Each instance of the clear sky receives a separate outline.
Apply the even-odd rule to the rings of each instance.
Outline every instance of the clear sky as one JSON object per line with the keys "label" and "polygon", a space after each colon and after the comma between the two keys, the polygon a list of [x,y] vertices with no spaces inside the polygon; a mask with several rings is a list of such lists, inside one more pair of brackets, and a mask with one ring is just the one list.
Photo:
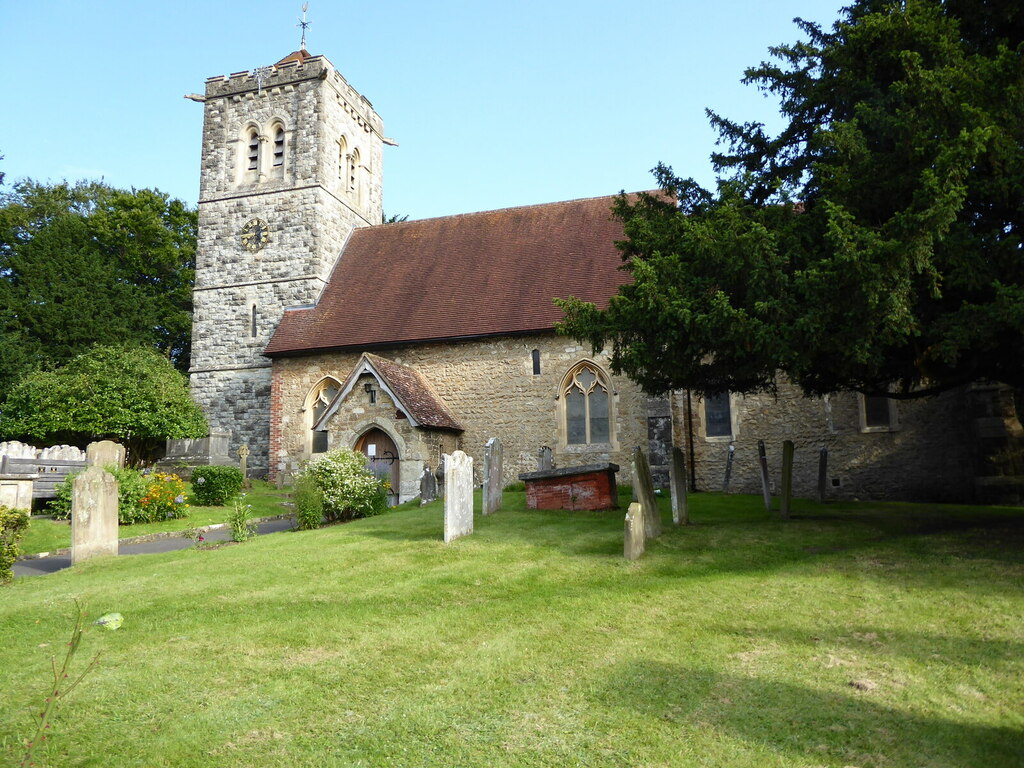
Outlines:
{"label": "clear sky", "polygon": [[[421,218],[652,188],[651,168],[660,160],[706,184],[712,180],[708,158],[716,140],[703,111],[706,107],[737,120],[777,121],[776,101],[740,83],[744,68],[766,59],[768,46],[798,40],[794,16],[832,25],[842,0],[639,0],[631,3],[606,0],[459,0],[368,2],[310,0],[307,50],[327,56],[352,85],[373,103],[398,147],[385,148],[384,203],[386,213]],[[205,78],[271,64],[299,47],[301,0],[176,0],[121,2],[90,0],[0,0],[0,87],[4,96],[0,122],[0,171],[7,173],[6,185],[22,177],[51,181],[101,178],[118,187],[154,187],[194,205],[197,201],[202,107],[182,95],[203,92]]]}

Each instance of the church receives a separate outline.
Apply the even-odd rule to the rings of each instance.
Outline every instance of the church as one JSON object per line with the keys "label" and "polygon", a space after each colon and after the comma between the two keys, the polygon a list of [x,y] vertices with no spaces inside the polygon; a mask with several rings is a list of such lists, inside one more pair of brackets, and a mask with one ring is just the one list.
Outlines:
{"label": "church", "polygon": [[443,454],[462,449],[481,466],[485,441],[497,436],[504,446],[506,483],[537,467],[538,450],[550,447],[556,468],[612,461],[620,466],[619,482],[629,482],[629,452],[638,445],[648,452],[656,476],[666,476],[670,446],[683,447],[694,490],[721,490],[727,473],[731,491],[759,492],[758,441],[765,441],[773,477],[779,478],[782,440],[796,443],[794,493],[815,496],[822,448],[828,449],[826,484],[831,498],[971,499],[978,449],[967,436],[976,420],[977,393],[963,390],[913,404],[847,394],[811,400],[784,386],[777,396],[723,393],[703,401],[685,390],[648,397],[634,382],[611,373],[607,357],[553,332],[560,313],[552,299],[571,295],[604,306],[626,278],[615,242],[623,237],[621,226],[611,215],[612,196],[383,224],[382,220],[384,126],[372,105],[324,58],[300,49],[268,67],[207,79],[204,95],[190,97],[204,104],[191,387],[215,431],[231,432],[231,452],[246,443],[252,473],[286,481],[313,455],[337,447],[359,449],[389,473],[395,503],[417,497],[422,470],[437,471]]}

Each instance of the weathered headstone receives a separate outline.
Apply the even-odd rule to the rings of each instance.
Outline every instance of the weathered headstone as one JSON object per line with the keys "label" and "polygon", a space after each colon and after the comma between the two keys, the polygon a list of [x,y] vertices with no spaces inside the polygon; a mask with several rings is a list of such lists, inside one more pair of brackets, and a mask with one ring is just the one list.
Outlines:
{"label": "weathered headstone", "polygon": [[438,467],[435,474],[436,478],[436,483],[437,493],[439,498],[444,498],[446,489],[445,470],[445,466],[447,454],[442,454]]}
{"label": "weathered headstone", "polygon": [[684,453],[679,447],[673,446],[671,450],[669,470],[672,516],[674,525],[688,525],[688,503],[686,470]]}
{"label": "weathered headstone", "polygon": [[88,444],[86,451],[86,460],[88,465],[102,467],[113,465],[123,469],[125,463],[126,451],[123,445],[107,440]]}
{"label": "weathered headstone", "polygon": [[642,505],[634,502],[630,504],[625,519],[624,556],[627,560],[636,560],[645,552],[646,536]]}
{"label": "weathered headstone", "polygon": [[728,447],[727,459],[724,482],[723,485],[723,492],[728,493],[730,485],[735,453],[735,446],[731,444]]}
{"label": "weathered headstone", "polygon": [[437,492],[438,488],[437,481],[429,466],[425,465],[420,478],[420,496],[421,504],[425,504],[435,500],[438,496]]}
{"label": "weathered headstone", "polygon": [[473,533],[473,459],[462,451],[456,450],[452,455],[445,455],[445,496],[444,540],[447,544],[456,538]]}
{"label": "weathered headstone", "polygon": [[818,476],[818,496],[817,500],[819,504],[824,503],[826,494],[826,486],[828,455],[828,447],[822,447],[819,453]]}
{"label": "weathered headstone", "polygon": [[552,450],[549,446],[542,446],[538,453],[538,464],[537,471],[548,471],[553,469]]}
{"label": "weathered headstone", "polygon": [[790,515],[792,491],[792,483],[794,452],[794,443],[790,440],[785,440],[783,445],[782,480],[781,484],[780,515],[781,519],[788,520]]}
{"label": "weathered headstone", "polygon": [[651,474],[647,460],[640,447],[635,447],[632,453],[633,487],[638,501],[643,509],[645,533],[648,538],[655,538],[661,535],[662,529],[660,511],[658,507]]}
{"label": "weathered headstone", "polygon": [[248,446],[243,444],[238,450],[238,454],[240,462],[240,468],[244,479],[248,477],[247,470],[247,460],[250,453]]}
{"label": "weathered headstone", "polygon": [[766,511],[770,511],[772,504],[768,466],[764,441],[759,439],[758,444],[759,463],[762,485],[763,497]]}
{"label": "weathered headstone", "polygon": [[503,455],[502,445],[498,438],[492,436],[485,445],[484,456],[483,487],[483,502],[482,513],[487,515],[500,509],[502,503]]}
{"label": "weathered headstone", "polygon": [[72,486],[72,540],[71,555],[72,565],[98,556],[118,554],[118,483],[115,477],[100,466],[93,465],[75,477]]}

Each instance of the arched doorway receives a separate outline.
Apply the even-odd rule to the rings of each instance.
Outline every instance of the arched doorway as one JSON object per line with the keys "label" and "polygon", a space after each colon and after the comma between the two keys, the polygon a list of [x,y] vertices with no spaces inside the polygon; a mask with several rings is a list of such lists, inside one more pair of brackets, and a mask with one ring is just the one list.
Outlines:
{"label": "arched doorway", "polygon": [[400,487],[400,476],[399,472],[400,460],[398,449],[395,443],[389,435],[379,428],[371,428],[356,441],[355,450],[361,452],[368,457],[368,467],[377,478],[389,480],[391,489],[389,503],[393,506],[398,503]]}

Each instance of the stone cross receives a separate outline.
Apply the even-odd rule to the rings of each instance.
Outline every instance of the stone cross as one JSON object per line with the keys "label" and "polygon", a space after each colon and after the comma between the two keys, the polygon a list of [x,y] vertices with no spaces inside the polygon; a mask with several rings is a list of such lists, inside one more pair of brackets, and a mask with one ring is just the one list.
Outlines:
{"label": "stone cross", "polygon": [[118,483],[115,477],[100,466],[92,465],[72,480],[72,536],[71,559],[73,565],[100,555],[118,555]]}
{"label": "stone cross", "polygon": [[549,446],[543,446],[538,453],[538,464],[537,471],[548,471],[553,469],[552,450]]}
{"label": "stone cross", "polygon": [[673,446],[671,450],[669,473],[673,524],[678,525],[685,525],[689,524],[688,513],[687,480],[684,453],[679,447]]}
{"label": "stone cross", "polygon": [[86,451],[86,460],[88,465],[102,467],[114,465],[122,469],[125,465],[126,451],[124,446],[113,441],[105,440],[88,444]]}
{"label": "stone cross", "polygon": [[632,454],[633,487],[643,511],[646,538],[656,538],[661,535],[662,531],[661,517],[654,491],[653,480],[647,459],[640,447],[634,447]]}
{"label": "stone cross", "polygon": [[426,504],[436,499],[438,486],[436,478],[429,466],[424,465],[420,480],[420,496],[421,504]]}
{"label": "stone cross", "polygon": [[241,445],[238,450],[238,454],[240,461],[240,466],[243,477],[247,477],[247,459],[250,454],[250,450],[247,445]]}
{"label": "stone cross", "polygon": [[503,456],[502,444],[498,438],[492,437],[485,445],[484,457],[483,500],[482,513],[486,515],[499,510],[502,504]]}
{"label": "stone cross", "polygon": [[788,520],[790,516],[792,493],[792,482],[794,455],[794,442],[786,439],[783,444],[782,480],[781,484],[780,515],[781,519]]}
{"label": "stone cross", "polygon": [[627,560],[636,560],[645,552],[646,537],[644,527],[644,517],[641,504],[637,503],[630,503],[625,519],[624,556]]}
{"label": "stone cross", "polygon": [[456,450],[452,455],[445,455],[445,491],[444,542],[448,543],[455,539],[473,533],[473,459],[462,451]]}

